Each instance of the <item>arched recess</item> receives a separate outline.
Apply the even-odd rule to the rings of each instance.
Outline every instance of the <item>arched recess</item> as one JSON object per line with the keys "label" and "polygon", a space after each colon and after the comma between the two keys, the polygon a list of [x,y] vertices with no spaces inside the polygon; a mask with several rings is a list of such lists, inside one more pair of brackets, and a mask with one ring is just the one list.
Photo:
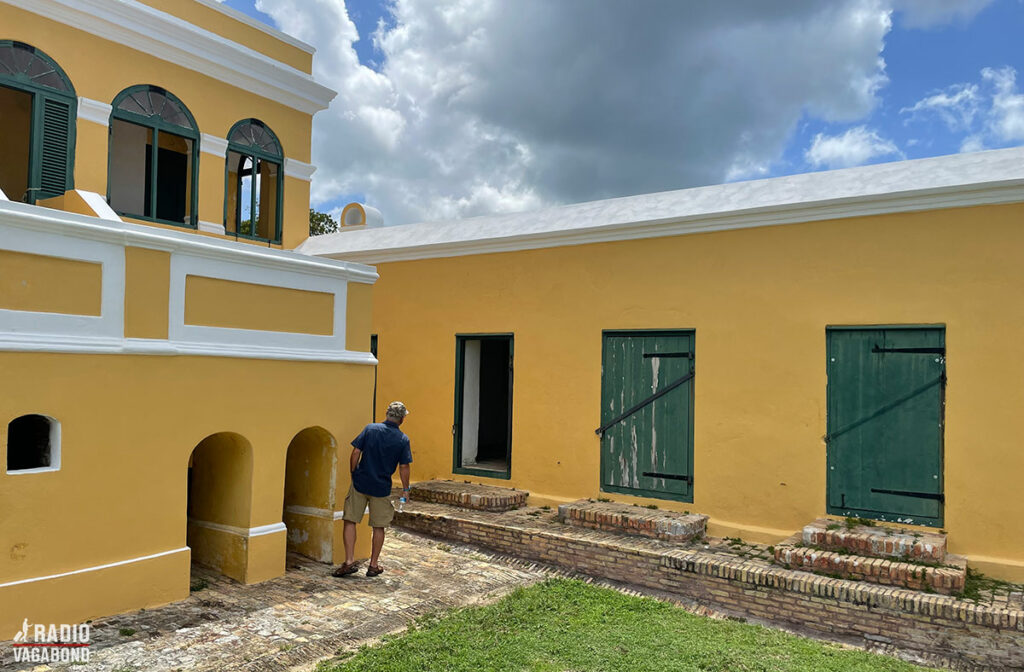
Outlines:
{"label": "arched recess", "polygon": [[248,440],[236,433],[222,432],[207,437],[200,442],[191,453],[188,465],[187,510],[187,543],[191,550],[192,563],[210,568],[241,583],[246,580],[252,494],[253,450]]}
{"label": "arched recess", "polygon": [[257,119],[251,118],[236,122],[229,131],[226,161],[226,173],[224,223],[226,232],[242,237],[277,243],[281,242],[282,230],[284,176],[283,165],[284,157],[281,145],[276,135],[265,123]]}
{"label": "arched recess", "polygon": [[287,450],[283,507],[283,519],[287,529],[287,550],[327,563],[333,562],[334,514],[336,503],[337,443],[332,434],[320,427],[310,427],[299,432],[290,443]]}
{"label": "arched recess", "polygon": [[62,195],[73,186],[73,174],[77,104],[76,94],[69,78],[55,61],[39,49],[27,44],[10,40],[0,40],[0,133],[0,188],[10,200],[34,203],[38,200]]}

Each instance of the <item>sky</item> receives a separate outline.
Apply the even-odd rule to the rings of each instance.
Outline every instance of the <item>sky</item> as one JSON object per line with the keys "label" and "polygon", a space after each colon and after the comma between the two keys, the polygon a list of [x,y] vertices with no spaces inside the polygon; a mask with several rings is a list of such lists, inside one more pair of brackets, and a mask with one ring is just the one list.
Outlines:
{"label": "sky", "polygon": [[314,78],[339,93],[329,108],[314,116],[312,205],[336,216],[347,202],[361,201],[379,209],[388,225],[530,210],[561,204],[860,165],[1024,145],[1024,0],[720,0],[713,2],[653,0],[224,0],[227,4],[316,47]]}

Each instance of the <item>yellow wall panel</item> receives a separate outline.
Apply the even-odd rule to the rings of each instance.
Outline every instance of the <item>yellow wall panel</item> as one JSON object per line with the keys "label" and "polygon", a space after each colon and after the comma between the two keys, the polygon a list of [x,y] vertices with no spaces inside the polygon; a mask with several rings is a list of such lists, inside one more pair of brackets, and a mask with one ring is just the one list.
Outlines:
{"label": "yellow wall panel", "polygon": [[372,285],[360,283],[348,282],[346,329],[346,349],[363,352],[368,352],[370,348],[370,337],[372,329]]}
{"label": "yellow wall panel", "polygon": [[55,257],[0,250],[0,308],[25,311],[100,316],[101,312],[102,284],[102,264]]}
{"label": "yellow wall panel", "polygon": [[185,323],[191,325],[328,335],[333,334],[334,300],[333,294],[239,282],[198,276],[187,276],[186,283]]}
{"label": "yellow wall panel", "polygon": [[732,530],[754,540],[787,535],[825,512],[826,325],[945,324],[948,353],[945,442],[945,521],[951,551],[985,558],[993,574],[1024,580],[1024,539],[1016,523],[1024,517],[1024,499],[1011,497],[1024,470],[1024,451],[1019,449],[1019,416],[1024,404],[1024,363],[1013,356],[1024,337],[1024,313],[1017,309],[1024,287],[1022,204],[867,217],[642,240],[381,264],[374,292],[374,332],[380,334],[378,417],[389,399],[400,398],[414,411],[404,428],[412,438],[415,479],[465,477],[452,474],[455,333],[515,333],[511,480],[471,479],[525,489],[554,501],[606,495],[625,502],[644,500],[600,493],[600,442],[593,429],[600,425],[602,329],[695,328],[696,370],[694,401],[694,503],[657,501],[659,507],[710,514],[710,531]]}
{"label": "yellow wall panel", "polygon": [[282,246],[286,249],[293,249],[306,240],[309,236],[309,213],[310,183],[304,180],[286,176],[284,180],[283,221]]}
{"label": "yellow wall panel", "polygon": [[77,120],[74,175],[74,188],[94,192],[106,198],[107,194],[108,174],[108,167],[105,160],[108,154],[109,142],[109,130],[107,126],[80,118]]}
{"label": "yellow wall panel", "polygon": [[126,247],[125,336],[131,338],[167,339],[168,335],[168,297],[170,285],[170,253],[140,248]]}

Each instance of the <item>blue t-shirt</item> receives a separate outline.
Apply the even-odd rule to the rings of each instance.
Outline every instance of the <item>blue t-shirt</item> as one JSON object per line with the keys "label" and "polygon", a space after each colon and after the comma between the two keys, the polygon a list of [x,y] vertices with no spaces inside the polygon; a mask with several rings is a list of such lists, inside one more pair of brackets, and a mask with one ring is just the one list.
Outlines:
{"label": "blue t-shirt", "polygon": [[410,464],[412,460],[409,438],[400,430],[398,425],[390,421],[368,424],[359,435],[350,444],[362,452],[360,461],[352,476],[353,484],[358,491],[366,495],[386,498],[391,492],[391,478],[399,464]]}

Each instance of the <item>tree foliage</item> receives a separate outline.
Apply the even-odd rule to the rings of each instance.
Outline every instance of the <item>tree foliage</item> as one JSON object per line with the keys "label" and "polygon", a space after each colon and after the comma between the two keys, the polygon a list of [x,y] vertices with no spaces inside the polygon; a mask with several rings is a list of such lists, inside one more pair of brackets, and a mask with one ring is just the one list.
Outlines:
{"label": "tree foliage", "polygon": [[315,236],[335,232],[339,229],[338,223],[327,213],[320,212],[310,207],[309,216],[309,236]]}

